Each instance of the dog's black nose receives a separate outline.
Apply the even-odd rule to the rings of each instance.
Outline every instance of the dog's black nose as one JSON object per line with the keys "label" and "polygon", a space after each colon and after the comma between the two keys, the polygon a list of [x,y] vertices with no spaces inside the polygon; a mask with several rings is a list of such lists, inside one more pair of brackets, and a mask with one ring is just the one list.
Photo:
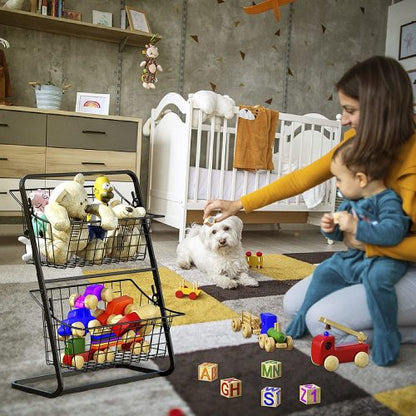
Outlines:
{"label": "dog's black nose", "polygon": [[225,238],[223,238],[219,240],[219,244],[222,246],[226,244],[226,242],[227,242]]}

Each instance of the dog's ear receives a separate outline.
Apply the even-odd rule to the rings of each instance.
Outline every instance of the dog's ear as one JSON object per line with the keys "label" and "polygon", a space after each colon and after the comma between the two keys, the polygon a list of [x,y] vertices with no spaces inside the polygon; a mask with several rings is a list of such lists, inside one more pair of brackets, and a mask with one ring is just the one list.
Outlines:
{"label": "dog's ear", "polygon": [[239,217],[235,216],[231,216],[230,219],[232,221],[235,228],[238,234],[240,240],[242,237],[243,223],[241,219]]}

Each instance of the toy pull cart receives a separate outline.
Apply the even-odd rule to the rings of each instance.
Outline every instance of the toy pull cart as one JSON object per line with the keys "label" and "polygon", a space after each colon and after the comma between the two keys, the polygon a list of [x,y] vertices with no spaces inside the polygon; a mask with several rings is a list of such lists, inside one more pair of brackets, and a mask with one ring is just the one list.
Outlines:
{"label": "toy pull cart", "polygon": [[[129,213],[144,205],[137,177],[132,171],[106,171],[108,172],[60,173],[37,175],[27,175],[21,179],[19,189],[9,193],[22,204],[24,233],[29,239],[39,287],[29,292],[42,311],[46,364],[53,367],[53,372],[12,382],[13,388],[51,398],[67,393],[108,386],[158,376],[166,376],[174,370],[174,357],[170,334],[170,329],[173,318],[183,314],[165,308],[157,265],[150,235],[151,215],[143,213],[140,217],[130,216],[126,218],[117,216],[114,229],[103,231],[99,239],[88,233],[91,226],[100,227],[104,222],[87,219],[78,220],[70,219],[70,228],[65,235],[69,236],[64,245],[46,217],[39,216],[32,205],[30,195],[39,190],[48,195],[52,193],[54,186],[39,189],[39,183],[54,184],[72,180],[83,175],[88,179],[82,185],[88,197],[88,206],[94,206],[94,181],[96,177],[104,175],[109,178],[123,178],[119,189],[129,188],[129,195],[124,195],[115,187],[114,192]],[[94,265],[95,273],[56,278],[45,278],[47,268],[64,269]],[[150,272],[153,278],[151,290],[144,291],[140,286],[140,275],[144,272]],[[152,361],[162,357],[168,358],[163,361],[165,369]],[[111,268],[112,263],[125,263],[125,267]],[[62,258],[62,246],[66,255]],[[36,188],[29,187],[35,182]]]}

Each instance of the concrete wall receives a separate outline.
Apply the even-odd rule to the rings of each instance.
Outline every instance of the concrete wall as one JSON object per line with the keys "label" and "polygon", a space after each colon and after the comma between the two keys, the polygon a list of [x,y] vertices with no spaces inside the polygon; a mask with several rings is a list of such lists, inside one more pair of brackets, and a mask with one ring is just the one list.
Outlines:
{"label": "concrete wall", "polygon": [[[72,83],[72,88],[64,95],[63,110],[74,110],[77,91],[112,94],[110,113],[114,114],[117,73],[121,65],[122,77],[120,114],[148,119],[151,110],[167,92],[183,90],[184,95],[203,89],[215,88],[216,92],[230,95],[239,104],[255,104],[296,113],[319,112],[333,118],[339,109],[333,84],[350,65],[371,55],[384,53],[386,37],[387,13],[392,0],[295,0],[292,5],[282,5],[280,22],[276,21],[272,11],[254,15],[243,13],[243,6],[250,6],[253,2],[246,0],[173,0],[142,1],[137,0],[124,3],[147,12],[152,31],[161,35],[163,39],[158,45],[160,53],[159,62],[163,67],[156,90],[148,91],[143,89],[139,81],[138,63],[143,59],[140,47],[127,47],[120,55],[117,45],[91,40],[49,34],[0,25],[0,36],[8,40],[12,47],[6,51],[14,93],[14,105],[35,106],[34,92],[28,85],[29,81],[53,81],[57,83]],[[65,0],[65,7],[82,11],[82,21],[92,22],[92,9],[113,12],[113,26],[119,26],[120,3],[115,0],[91,0],[85,1]],[[144,138],[142,183],[146,183],[148,138]],[[183,79],[180,74],[181,37],[184,28],[184,66]],[[185,27],[183,20],[184,4],[187,17]]]}

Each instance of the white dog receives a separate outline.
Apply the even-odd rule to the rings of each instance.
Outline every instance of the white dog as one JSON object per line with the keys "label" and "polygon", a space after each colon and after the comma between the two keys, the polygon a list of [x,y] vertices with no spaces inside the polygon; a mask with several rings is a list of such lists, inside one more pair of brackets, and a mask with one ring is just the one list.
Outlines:
{"label": "white dog", "polygon": [[236,216],[232,216],[220,222],[209,225],[193,225],[186,237],[177,247],[177,265],[184,269],[189,269],[193,264],[201,271],[207,273],[211,280],[218,286],[225,289],[236,288],[238,284],[255,287],[259,285],[256,279],[248,275],[248,265],[246,260],[241,242],[241,237],[243,225],[242,221]]}

